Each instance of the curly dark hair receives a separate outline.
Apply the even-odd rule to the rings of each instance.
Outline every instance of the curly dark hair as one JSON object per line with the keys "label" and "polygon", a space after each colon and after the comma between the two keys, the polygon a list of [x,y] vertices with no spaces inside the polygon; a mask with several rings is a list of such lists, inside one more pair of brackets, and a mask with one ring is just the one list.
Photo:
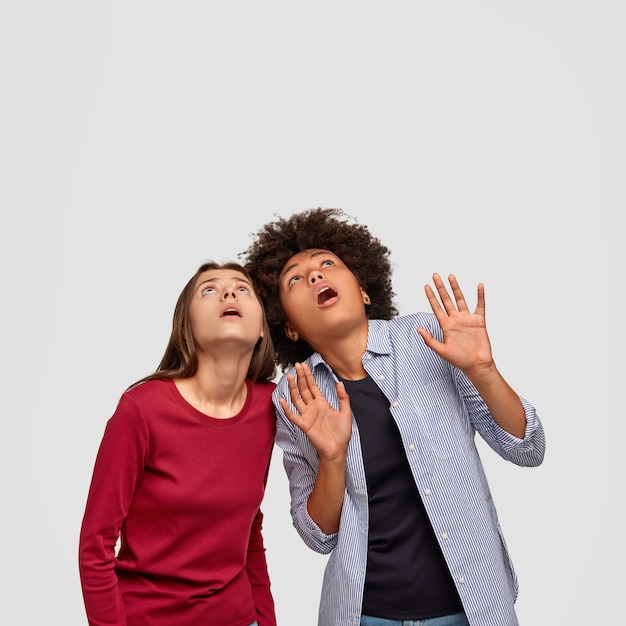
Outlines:
{"label": "curly dark hair", "polygon": [[354,219],[339,208],[315,208],[296,213],[287,218],[276,216],[277,220],[267,223],[252,235],[253,243],[237,256],[242,260],[265,307],[275,351],[276,364],[284,371],[313,354],[313,350],[303,339],[293,342],[287,338],[284,332],[285,316],[280,305],[278,289],[278,278],[286,262],[293,256],[302,251],[315,248],[328,250],[338,256],[352,272],[370,297],[372,303],[365,308],[368,319],[390,319],[398,314],[394,301],[395,295],[391,281],[392,269],[389,249],[371,234],[367,226],[356,223]]}

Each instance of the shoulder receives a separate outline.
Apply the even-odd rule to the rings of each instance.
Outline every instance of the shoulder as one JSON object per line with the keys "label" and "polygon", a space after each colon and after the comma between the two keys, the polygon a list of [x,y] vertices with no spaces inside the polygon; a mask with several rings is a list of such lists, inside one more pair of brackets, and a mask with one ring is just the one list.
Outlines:
{"label": "shoulder", "polygon": [[162,398],[166,394],[170,394],[174,381],[170,379],[164,380],[148,380],[137,385],[124,392],[120,399],[120,403],[134,403],[141,405],[147,402],[152,402],[156,399]]}
{"label": "shoulder", "polygon": [[439,327],[438,322],[434,314],[430,312],[416,312],[414,313],[398,316],[388,321],[391,328],[407,328],[414,329],[418,327],[429,328]]}
{"label": "shoulder", "polygon": [[369,333],[372,335],[385,335],[393,340],[399,337],[415,336],[420,337],[417,332],[417,328],[423,328],[427,330],[436,337],[440,332],[440,327],[436,317],[433,313],[425,312],[416,312],[395,317],[389,320],[383,320],[375,319],[369,321]]}
{"label": "shoulder", "polygon": [[248,418],[253,418],[252,421],[255,425],[254,428],[264,430],[266,428],[273,438],[275,431],[275,422],[276,418],[272,395],[277,384],[271,382],[256,382],[248,381],[248,386],[249,394],[246,406],[245,412]]}
{"label": "shoulder", "polygon": [[296,377],[296,371],[294,366],[291,369],[285,370],[279,379],[273,391],[273,396],[277,397],[280,395],[285,395],[288,391],[288,375],[290,374]]}
{"label": "shoulder", "polygon": [[163,407],[165,398],[168,394],[169,385],[173,382],[160,380],[143,382],[124,392],[120,397],[114,412],[108,421],[107,430],[115,432],[119,430],[124,431],[129,429],[144,431],[149,428],[150,417],[155,411],[155,407]]}
{"label": "shoulder", "polygon": [[[311,371],[320,390],[327,398],[329,394],[334,394],[336,384],[338,380],[332,370],[319,353],[314,353],[304,361]],[[288,376],[291,375],[297,379],[297,374],[294,366],[289,369],[284,371],[278,382],[273,395],[276,400],[280,397],[289,397]]]}
{"label": "shoulder", "polygon": [[144,419],[153,413],[162,411],[164,405],[169,402],[177,403],[177,394],[175,388],[174,381],[170,379],[162,380],[150,380],[141,383],[124,392],[120,398],[116,412],[116,414],[122,414],[126,416],[130,414],[136,414],[141,415]]}
{"label": "shoulder", "polygon": [[271,382],[249,382],[250,388],[255,397],[267,398],[271,398],[272,394],[277,386],[275,382],[269,381]]}

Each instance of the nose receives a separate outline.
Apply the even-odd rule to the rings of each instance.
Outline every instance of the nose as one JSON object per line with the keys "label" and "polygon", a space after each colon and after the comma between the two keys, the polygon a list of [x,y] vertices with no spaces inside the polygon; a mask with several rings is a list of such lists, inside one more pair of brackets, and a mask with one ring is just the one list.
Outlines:
{"label": "nose", "polygon": [[234,299],[236,299],[236,293],[235,289],[230,289],[226,288],[222,296],[224,300],[228,300],[230,295]]}
{"label": "nose", "polygon": [[312,285],[316,282],[322,280],[323,278],[321,271],[316,269],[312,271],[309,275],[309,281]]}

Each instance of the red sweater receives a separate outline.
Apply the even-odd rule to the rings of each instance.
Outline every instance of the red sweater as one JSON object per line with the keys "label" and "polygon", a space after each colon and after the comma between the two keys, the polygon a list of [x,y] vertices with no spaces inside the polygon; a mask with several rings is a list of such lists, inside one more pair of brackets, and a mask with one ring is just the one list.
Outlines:
{"label": "red sweater", "polygon": [[[145,626],[248,626],[257,619],[259,626],[274,626],[276,622],[262,536],[260,506],[264,493],[275,434],[275,415],[271,400],[274,383],[247,383],[248,395],[241,413],[229,419],[214,419],[194,409],[179,393],[173,381],[148,381],[124,394],[107,426],[98,452],[80,533],[79,566],[86,611],[90,625]],[[119,555],[114,553],[119,536]]]}

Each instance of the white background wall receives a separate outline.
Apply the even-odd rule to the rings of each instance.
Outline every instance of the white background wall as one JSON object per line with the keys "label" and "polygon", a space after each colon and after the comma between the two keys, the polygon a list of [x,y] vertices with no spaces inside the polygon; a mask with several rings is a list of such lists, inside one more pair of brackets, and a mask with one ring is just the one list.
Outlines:
{"label": "white background wall", "polygon": [[[250,234],[271,218],[316,206],[338,206],[365,224],[391,248],[400,312],[428,308],[422,287],[434,272],[456,272],[472,303],[479,280],[486,284],[488,323],[497,364],[519,393],[537,405],[549,442],[544,465],[533,470],[509,466],[485,449],[483,457],[521,584],[518,611],[523,626],[598,624],[623,611],[624,523],[620,513],[624,496],[623,309],[624,109],[624,39],[617,1],[435,2],[175,2],[126,0],[105,2],[10,0],[0,7],[0,199],[1,345],[0,522],[3,541],[0,622],[13,625],[86,625],[77,570],[77,538],[94,458],[105,425],[125,385],[155,369],[167,342],[173,308],[180,289],[202,260],[230,260],[250,244]],[[267,492],[265,534],[280,626],[314,626],[324,558],[307,550],[291,527],[286,483],[278,448]]]}

